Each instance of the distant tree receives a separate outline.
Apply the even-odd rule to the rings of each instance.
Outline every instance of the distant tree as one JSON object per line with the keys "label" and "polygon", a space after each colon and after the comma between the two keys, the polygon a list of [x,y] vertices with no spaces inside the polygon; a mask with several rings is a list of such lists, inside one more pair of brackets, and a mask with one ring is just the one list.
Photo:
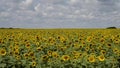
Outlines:
{"label": "distant tree", "polygon": [[9,27],[9,29],[14,29],[11,27]]}
{"label": "distant tree", "polygon": [[107,27],[107,29],[118,29],[115,27]]}
{"label": "distant tree", "polygon": [[0,29],[4,29],[6,28],[2,27]]}

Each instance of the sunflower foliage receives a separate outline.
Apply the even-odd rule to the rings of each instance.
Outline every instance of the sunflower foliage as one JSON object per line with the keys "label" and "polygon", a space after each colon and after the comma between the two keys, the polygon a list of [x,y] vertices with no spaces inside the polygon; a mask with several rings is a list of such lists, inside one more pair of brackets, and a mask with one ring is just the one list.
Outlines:
{"label": "sunflower foliage", "polygon": [[11,29],[0,29],[0,68],[120,68],[120,29],[109,29],[111,30],[105,29]]}

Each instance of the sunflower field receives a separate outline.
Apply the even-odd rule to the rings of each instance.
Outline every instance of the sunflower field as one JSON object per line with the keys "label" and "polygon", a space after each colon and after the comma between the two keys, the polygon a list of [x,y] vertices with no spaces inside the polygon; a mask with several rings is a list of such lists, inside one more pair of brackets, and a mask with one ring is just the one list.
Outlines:
{"label": "sunflower field", "polygon": [[0,29],[0,68],[120,68],[120,29]]}

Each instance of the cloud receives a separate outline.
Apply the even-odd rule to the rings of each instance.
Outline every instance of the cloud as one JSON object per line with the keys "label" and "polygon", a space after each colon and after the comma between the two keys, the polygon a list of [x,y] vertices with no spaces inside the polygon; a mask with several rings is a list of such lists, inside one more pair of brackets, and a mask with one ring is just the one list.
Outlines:
{"label": "cloud", "polygon": [[22,1],[22,5],[28,6],[32,4],[33,0],[24,0],[26,1]]}
{"label": "cloud", "polygon": [[99,11],[103,13],[105,12],[109,13],[107,12],[112,12],[120,9],[117,8],[119,8],[118,3],[120,3],[120,1],[118,0],[98,0],[100,5],[101,6]]}
{"label": "cloud", "polygon": [[33,0],[24,0],[26,1],[22,1],[20,4],[21,8],[20,6],[21,9],[25,9],[29,7],[30,7],[30,6],[33,2]]}
{"label": "cloud", "polygon": [[78,0],[69,0],[69,4],[73,4],[72,5],[78,2]]}
{"label": "cloud", "polygon": [[1,12],[0,15],[0,17],[8,17],[10,14],[7,12]]}
{"label": "cloud", "polygon": [[35,11],[40,12],[40,5],[41,7],[40,3],[38,4],[34,7],[34,9]]}
{"label": "cloud", "polygon": [[114,25],[115,26],[119,27],[120,25],[118,25],[120,21],[120,8],[119,10],[120,4],[120,0],[1,0],[0,5],[1,6],[0,11],[0,24],[2,28],[2,26],[7,26],[24,27],[28,27],[28,28],[32,27],[36,28],[37,27],[43,27],[41,28],[48,27],[57,27],[55,28],[64,27],[105,27]]}

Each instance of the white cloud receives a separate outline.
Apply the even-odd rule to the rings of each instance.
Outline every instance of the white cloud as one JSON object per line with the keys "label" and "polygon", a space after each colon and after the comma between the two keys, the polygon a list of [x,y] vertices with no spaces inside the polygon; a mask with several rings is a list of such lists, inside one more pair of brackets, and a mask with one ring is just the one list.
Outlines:
{"label": "white cloud", "polygon": [[94,17],[95,16],[91,13],[87,14],[89,15],[81,15],[81,17],[88,19],[93,19]]}
{"label": "white cloud", "polygon": [[0,17],[7,17],[11,15],[7,12],[1,12],[0,15]]}
{"label": "white cloud", "polygon": [[40,10],[40,5],[41,7],[40,3],[38,4],[34,7],[35,11],[39,12]]}
{"label": "white cloud", "polygon": [[53,6],[49,6],[45,8],[48,10],[54,10],[54,7]]}
{"label": "white cloud", "polygon": [[46,17],[48,14],[46,12],[42,12],[42,15]]}
{"label": "white cloud", "polygon": [[58,16],[63,16],[64,15],[61,11],[60,13],[59,11]]}
{"label": "white cloud", "polygon": [[25,5],[28,6],[32,4],[33,0],[26,0],[22,2],[24,6]]}
{"label": "white cloud", "polygon": [[74,4],[78,2],[78,0],[69,0],[70,5],[71,4]]}
{"label": "white cloud", "polygon": [[20,6],[21,9],[25,9],[29,7],[33,2],[33,0],[24,0],[26,1],[22,1],[20,4],[21,8]]}
{"label": "white cloud", "polygon": [[80,13],[80,10],[74,10],[76,11],[73,13],[78,14]]}

